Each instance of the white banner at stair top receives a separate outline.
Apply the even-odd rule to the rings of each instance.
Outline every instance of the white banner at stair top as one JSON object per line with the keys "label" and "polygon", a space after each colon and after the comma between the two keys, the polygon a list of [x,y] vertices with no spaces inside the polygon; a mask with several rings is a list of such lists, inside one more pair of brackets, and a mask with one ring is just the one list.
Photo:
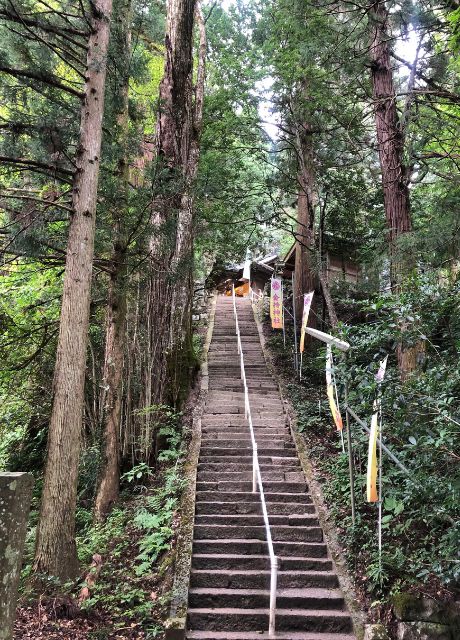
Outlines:
{"label": "white banner at stair top", "polygon": [[244,266],[243,271],[242,280],[249,281],[250,281],[250,276],[251,260],[246,260]]}
{"label": "white banner at stair top", "polygon": [[283,290],[281,278],[272,278],[271,283],[270,313],[272,321],[272,328],[277,329],[283,329]]}

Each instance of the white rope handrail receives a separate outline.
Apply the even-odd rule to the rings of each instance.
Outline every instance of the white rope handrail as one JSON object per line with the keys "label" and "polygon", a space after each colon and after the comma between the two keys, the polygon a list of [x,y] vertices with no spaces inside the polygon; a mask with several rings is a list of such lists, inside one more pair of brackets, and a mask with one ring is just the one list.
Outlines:
{"label": "white rope handrail", "polygon": [[275,554],[269,521],[261,475],[258,457],[258,451],[254,431],[245,369],[243,352],[236,303],[235,289],[232,285],[233,304],[238,348],[238,353],[240,357],[241,378],[244,386],[245,417],[248,421],[253,451],[253,493],[257,493],[257,485],[258,485],[269,553],[271,570],[270,589],[269,630],[269,635],[274,635],[275,631],[275,622],[278,564],[278,559]]}

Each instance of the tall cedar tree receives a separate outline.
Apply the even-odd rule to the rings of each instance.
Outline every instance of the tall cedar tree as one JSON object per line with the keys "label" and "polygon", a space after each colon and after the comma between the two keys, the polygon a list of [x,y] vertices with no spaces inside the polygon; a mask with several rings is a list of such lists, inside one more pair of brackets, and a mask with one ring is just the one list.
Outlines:
{"label": "tall cedar tree", "polygon": [[146,385],[150,386],[149,397],[153,405],[178,401],[183,379],[188,377],[190,347],[191,271],[193,219],[186,195],[190,186],[190,169],[193,133],[193,117],[192,113],[193,97],[192,81],[193,63],[193,29],[196,0],[168,0],[165,44],[166,54],[164,74],[160,87],[160,107],[156,132],[156,144],[157,164],[163,184],[167,187],[162,194],[156,195],[152,204],[151,222],[154,229],[150,242],[151,274],[147,313],[150,328],[149,345],[150,360],[146,373]]}
{"label": "tall cedar tree", "polygon": [[401,235],[411,230],[410,201],[408,185],[410,175],[404,163],[404,136],[398,116],[396,94],[394,85],[390,51],[390,41],[388,25],[389,15],[388,3],[379,1],[372,4],[370,15],[372,32],[370,50],[372,83],[375,121],[382,180],[385,211],[390,249],[392,289],[396,289],[401,280],[403,267],[395,256],[395,243]]}
{"label": "tall cedar tree", "polygon": [[[412,230],[409,189],[410,169],[404,165],[404,127],[398,115],[397,104],[391,61],[390,41],[388,24],[390,15],[388,3],[377,1],[372,4],[370,18],[372,31],[370,51],[373,98],[376,131],[383,189],[384,203],[389,245],[391,287],[393,291],[399,292],[411,263],[410,256],[406,256],[403,262],[398,251],[397,241],[404,234]],[[410,346],[398,345],[397,351],[399,368],[403,379],[416,369],[418,353],[423,349],[423,342]],[[404,334],[404,325],[400,326]]]}
{"label": "tall cedar tree", "polygon": [[104,398],[102,459],[94,510],[95,520],[103,520],[112,506],[117,501],[119,493],[120,455],[119,435],[121,426],[122,402],[122,383],[126,332],[127,294],[127,237],[126,228],[129,211],[129,124],[128,101],[131,55],[131,23],[132,11],[131,0],[114,0],[114,13],[118,19],[113,29],[112,45],[117,57],[117,66],[118,74],[114,80],[113,99],[115,106],[116,184],[117,196],[111,206],[111,216],[113,227],[113,243],[110,261],[110,274],[107,309],[103,379]]}
{"label": "tall cedar tree", "polygon": [[96,208],[102,134],[102,123],[112,0],[95,0],[91,5],[91,34],[88,41],[88,46],[84,93],[81,110],[79,147],[75,159],[76,168],[73,185],[72,208],[67,249],[59,334],[53,388],[53,403],[48,436],[48,451],[37,537],[34,567],[35,571],[54,575],[63,580],[75,577],[79,569],[75,537],[75,518],[78,470],[84,401],[84,389],[94,246]]}

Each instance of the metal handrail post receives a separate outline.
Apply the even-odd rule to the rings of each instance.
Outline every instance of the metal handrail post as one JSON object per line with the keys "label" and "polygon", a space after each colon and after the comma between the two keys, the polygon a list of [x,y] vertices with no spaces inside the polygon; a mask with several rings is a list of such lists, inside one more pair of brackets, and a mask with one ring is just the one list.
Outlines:
{"label": "metal handrail post", "polygon": [[269,627],[269,635],[275,635],[276,609],[277,587],[278,561],[278,558],[275,556],[271,562],[271,575],[270,590],[270,594]]}
{"label": "metal handrail post", "polygon": [[257,466],[258,454],[257,445],[256,443],[253,447],[253,493],[257,493]]}

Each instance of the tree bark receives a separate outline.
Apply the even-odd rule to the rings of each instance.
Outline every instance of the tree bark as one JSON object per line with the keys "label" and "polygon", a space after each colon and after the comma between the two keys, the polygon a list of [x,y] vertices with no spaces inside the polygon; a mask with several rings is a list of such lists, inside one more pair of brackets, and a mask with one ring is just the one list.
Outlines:
{"label": "tree bark", "polygon": [[[412,229],[410,206],[409,182],[410,170],[404,163],[404,132],[403,123],[399,120],[396,103],[396,95],[391,64],[390,40],[388,31],[389,9],[387,3],[379,0],[373,3],[369,16],[372,30],[370,53],[375,121],[383,189],[385,213],[388,232],[388,241],[390,260],[390,278],[392,291],[396,293],[400,291],[405,276],[414,265],[410,254],[402,258],[397,246],[397,239]],[[401,376],[404,381],[416,368],[418,356],[424,349],[424,344],[420,342],[415,345],[407,347],[400,343],[397,349],[398,363]],[[404,119],[408,118],[411,101],[407,98]],[[403,325],[400,330],[406,330]]]}
{"label": "tree bark", "polygon": [[193,60],[193,29],[196,0],[168,0],[167,10],[166,55],[164,75],[160,87],[160,107],[156,135],[157,160],[161,181],[162,193],[154,199],[151,219],[153,230],[150,242],[151,270],[149,297],[147,312],[150,326],[149,349],[151,356],[146,368],[147,384],[151,386],[150,401],[153,405],[168,402],[177,404],[183,377],[188,376],[187,359],[187,342],[190,332],[182,335],[183,319],[189,315],[190,276],[192,271],[192,231],[193,223],[192,204],[188,196],[190,180],[190,163],[193,134],[193,99],[192,82]]}
{"label": "tree bark", "polygon": [[[193,254],[194,232],[194,200],[193,187],[199,165],[206,70],[206,56],[207,48],[206,31],[200,1],[196,0],[195,19],[199,32],[199,41],[197,79],[194,91],[194,100],[192,114],[190,146],[189,156],[185,168],[185,189],[178,214],[175,251],[171,264],[173,273],[180,274],[172,295],[170,341],[172,356],[176,358],[175,366],[169,368],[171,372],[180,372],[183,364],[187,367],[188,353],[192,348],[192,329],[191,316],[193,297]],[[175,398],[181,393],[182,380],[179,378],[174,381],[173,388]]]}
{"label": "tree bark", "polygon": [[402,234],[411,231],[410,199],[408,185],[408,171],[404,163],[404,135],[399,121],[391,60],[388,27],[389,11],[386,3],[380,0],[373,3],[370,13],[372,31],[370,52],[371,64],[371,73],[376,131],[382,179],[385,212],[387,224],[391,266],[391,286],[396,292],[406,269],[397,255],[396,241]]}
{"label": "tree bark", "polygon": [[104,389],[103,454],[95,503],[94,516],[97,521],[102,521],[118,499],[119,493],[120,459],[120,438],[123,378],[127,304],[126,297],[127,246],[126,231],[126,220],[129,214],[129,165],[128,161],[129,147],[129,127],[128,98],[131,55],[131,0],[114,0],[114,32],[112,39],[117,60],[119,79],[115,80],[116,84],[113,97],[117,109],[115,114],[117,133],[116,146],[117,176],[117,194],[112,207],[112,219],[114,231],[114,239],[111,258],[112,269],[110,278],[107,314],[103,384]]}
{"label": "tree bark", "polygon": [[75,518],[78,470],[84,399],[84,389],[94,247],[95,223],[101,144],[107,58],[112,0],[95,0],[92,4],[91,31],[88,44],[85,90],[81,109],[80,142],[76,158],[76,170],[73,187],[73,212],[70,223],[64,279],[60,326],[53,386],[54,397],[48,436],[48,452],[36,546],[34,568],[36,572],[51,574],[63,580],[74,578],[79,570],[75,537]]}
{"label": "tree bark", "polygon": [[[296,126],[297,147],[299,162],[298,182],[299,186],[297,204],[297,219],[295,265],[295,290],[294,294],[296,307],[296,317],[301,320],[303,309],[303,294],[310,292],[316,288],[316,279],[313,262],[314,240],[314,208],[316,199],[315,184],[316,177],[314,169],[313,148],[313,134],[310,126],[306,123]],[[310,314],[308,325],[315,326],[314,314]]]}

